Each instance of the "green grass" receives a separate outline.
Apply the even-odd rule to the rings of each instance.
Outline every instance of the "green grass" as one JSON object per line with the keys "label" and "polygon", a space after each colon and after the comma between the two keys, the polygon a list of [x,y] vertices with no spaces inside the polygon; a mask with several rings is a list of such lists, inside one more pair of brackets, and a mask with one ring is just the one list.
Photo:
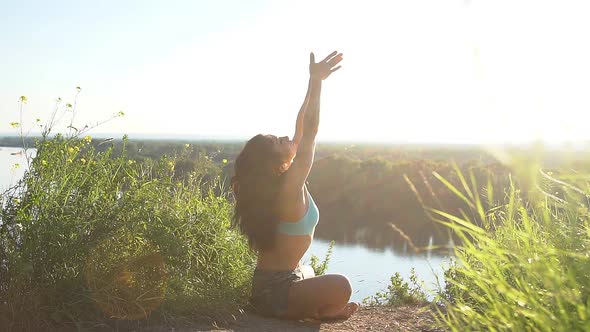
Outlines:
{"label": "green grass", "polygon": [[188,146],[176,156],[138,162],[127,158],[125,148],[115,156],[111,148],[98,152],[90,142],[90,138],[81,139],[57,135],[52,139],[42,139],[36,145],[37,153],[22,181],[2,195],[0,222],[0,325],[17,330],[37,330],[52,327],[89,327],[102,321],[108,323],[117,320],[153,320],[170,325],[203,318],[215,319],[244,307],[249,292],[251,271],[254,266],[254,256],[241,236],[230,228],[232,205],[220,183],[219,177],[210,177],[210,165],[177,175],[176,162],[191,152]]}
{"label": "green grass", "polygon": [[[432,293],[438,324],[450,331],[590,331],[590,176],[588,172],[564,167],[561,171],[545,171],[535,162],[513,159],[508,188],[493,187],[491,178],[485,183],[478,183],[473,173],[464,174],[456,168],[457,178],[452,182],[434,172],[434,176],[465,204],[457,216],[447,211],[441,206],[435,208],[424,206],[431,218],[447,227],[461,242],[453,248],[454,256],[449,267],[444,270],[445,286]],[[396,306],[410,304],[427,304],[426,292],[413,270],[408,284],[398,272],[392,277],[387,289],[365,299],[364,304]],[[425,202],[417,191],[413,189],[420,203]],[[406,178],[411,188],[413,184]]]}
{"label": "green grass", "polygon": [[456,217],[438,209],[429,209],[433,217],[447,226],[462,239],[462,244],[454,248],[456,263],[445,272],[446,288],[440,291],[438,320],[452,331],[590,331],[590,274],[589,179],[588,174],[569,171],[552,176],[533,164],[520,164],[515,167],[515,176],[510,187],[502,192],[488,185],[482,196],[475,181],[462,178],[458,186],[445,182],[450,189],[463,199],[472,208]]}

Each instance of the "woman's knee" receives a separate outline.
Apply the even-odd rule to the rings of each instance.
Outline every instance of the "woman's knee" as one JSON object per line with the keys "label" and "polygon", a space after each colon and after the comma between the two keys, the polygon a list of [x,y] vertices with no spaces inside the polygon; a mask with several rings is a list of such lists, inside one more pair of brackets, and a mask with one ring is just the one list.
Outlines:
{"label": "woman's knee", "polygon": [[333,285],[335,292],[336,293],[341,297],[344,302],[348,302],[352,294],[353,289],[351,284],[349,280],[346,276],[339,274],[333,274],[335,275],[331,275],[333,279]]}
{"label": "woman's knee", "polygon": [[349,300],[352,293],[352,287],[350,282],[347,277],[339,274],[331,274],[302,280],[294,283],[289,290],[289,303],[294,312],[299,312],[299,310],[315,310],[326,305],[345,305]]}

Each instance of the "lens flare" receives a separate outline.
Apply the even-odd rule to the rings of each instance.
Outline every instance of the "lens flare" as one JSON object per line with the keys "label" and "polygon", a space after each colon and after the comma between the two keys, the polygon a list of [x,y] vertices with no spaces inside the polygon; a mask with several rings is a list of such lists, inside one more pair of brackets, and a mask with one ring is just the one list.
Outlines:
{"label": "lens flare", "polygon": [[115,319],[133,320],[144,319],[163,302],[166,293],[167,273],[164,261],[159,251],[158,246],[137,235],[125,234],[118,234],[99,243],[90,253],[87,260],[85,271],[86,281],[95,303],[104,313]]}

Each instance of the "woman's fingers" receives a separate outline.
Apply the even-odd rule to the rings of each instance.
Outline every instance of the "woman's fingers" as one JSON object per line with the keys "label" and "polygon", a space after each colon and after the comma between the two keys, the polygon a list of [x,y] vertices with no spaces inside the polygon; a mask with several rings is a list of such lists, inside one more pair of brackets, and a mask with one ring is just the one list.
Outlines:
{"label": "woman's fingers", "polygon": [[327,63],[329,66],[331,68],[335,66],[340,62],[343,60],[342,54],[338,54],[338,55],[327,62]]}
{"label": "woman's fingers", "polygon": [[340,66],[338,66],[330,70],[330,73],[332,73],[336,71],[342,67]]}
{"label": "woman's fingers", "polygon": [[310,55],[310,64],[315,64],[315,56],[313,52],[311,52]]}
{"label": "woman's fingers", "polygon": [[338,54],[337,51],[334,51],[331,53],[323,60],[320,62],[327,62],[333,57],[337,54]]}

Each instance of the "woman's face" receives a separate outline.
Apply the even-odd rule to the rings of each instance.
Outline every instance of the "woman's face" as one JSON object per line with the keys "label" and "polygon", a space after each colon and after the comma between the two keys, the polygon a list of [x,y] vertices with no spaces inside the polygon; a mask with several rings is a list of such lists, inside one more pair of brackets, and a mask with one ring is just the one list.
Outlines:
{"label": "woman's face", "polygon": [[292,162],[296,154],[297,150],[297,146],[290,140],[288,136],[279,137],[272,135],[265,135],[271,141],[273,145],[273,149],[281,156],[281,162],[288,164],[282,167],[288,168]]}

